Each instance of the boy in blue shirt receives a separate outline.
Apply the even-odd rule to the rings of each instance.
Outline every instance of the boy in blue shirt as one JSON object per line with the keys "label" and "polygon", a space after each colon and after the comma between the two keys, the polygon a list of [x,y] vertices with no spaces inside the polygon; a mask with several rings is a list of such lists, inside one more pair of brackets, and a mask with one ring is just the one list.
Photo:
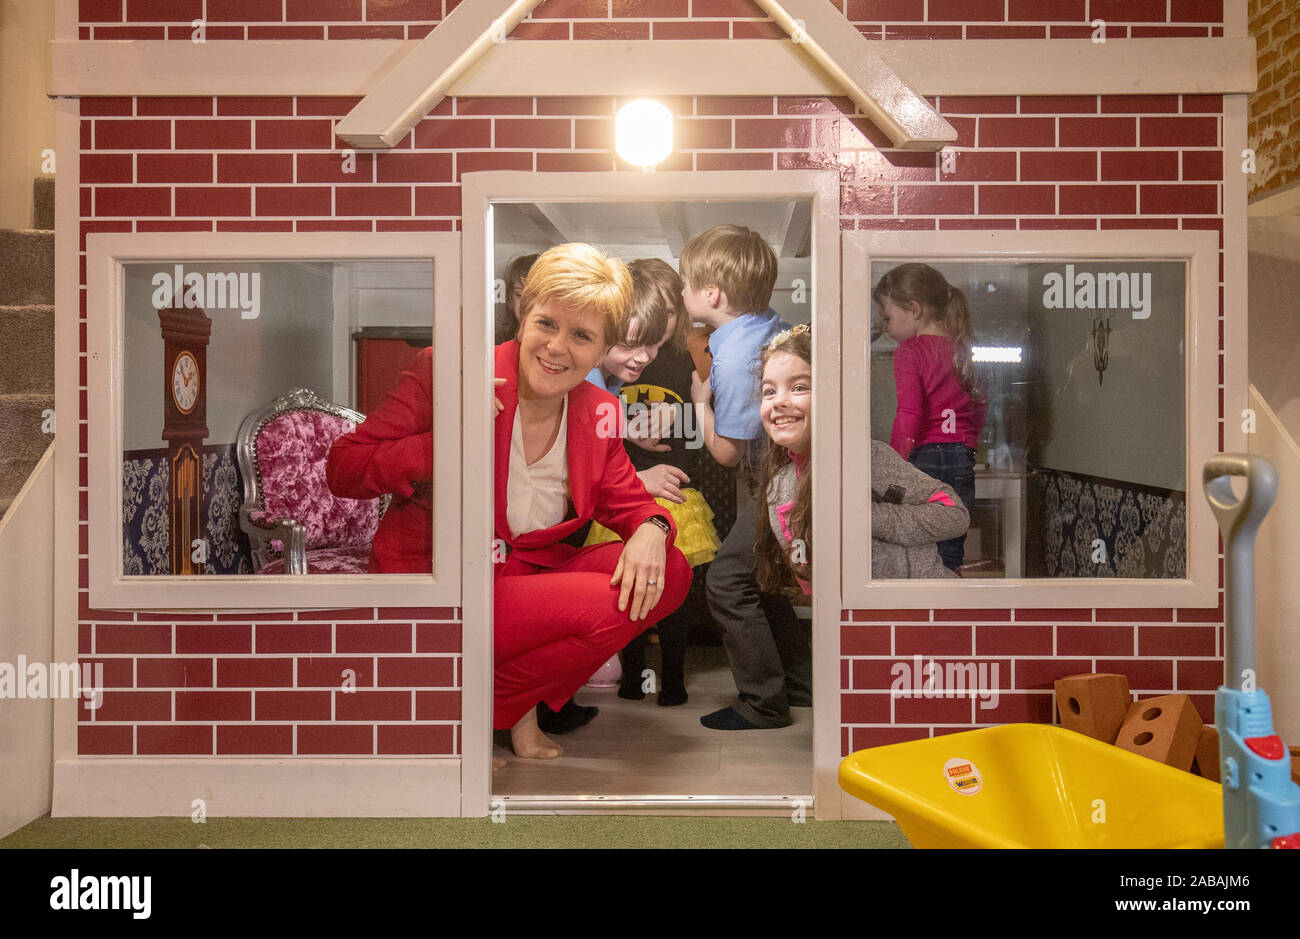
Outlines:
{"label": "boy in blue shirt", "polygon": [[754,575],[754,542],[758,505],[755,490],[757,464],[764,444],[757,370],[761,349],[772,337],[792,327],[768,306],[777,275],[777,260],[770,246],[755,232],[737,225],[720,225],[699,234],[684,247],[680,261],[685,309],[693,321],[715,327],[708,344],[713,359],[708,382],[695,374],[691,387],[700,432],[710,453],[721,465],[741,467],[736,520],[707,571],[706,591],[711,613],[724,632],[724,644],[738,689],[738,703],[701,717],[701,723],[714,730],[737,730],[783,727],[791,724],[789,706],[811,706],[811,651],[808,637],[785,597],[760,595]]}

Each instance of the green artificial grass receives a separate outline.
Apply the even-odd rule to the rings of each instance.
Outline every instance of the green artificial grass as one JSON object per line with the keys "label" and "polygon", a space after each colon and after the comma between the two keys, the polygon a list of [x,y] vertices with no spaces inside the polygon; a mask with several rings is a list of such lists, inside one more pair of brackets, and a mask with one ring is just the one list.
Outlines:
{"label": "green artificial grass", "polygon": [[0,848],[51,848],[74,849],[117,848],[596,848],[892,848],[910,847],[896,824],[884,821],[794,822],[787,818],[628,816],[556,816],[515,814],[496,824],[489,819],[380,819],[210,818],[200,825],[187,818],[41,818],[0,840]]}

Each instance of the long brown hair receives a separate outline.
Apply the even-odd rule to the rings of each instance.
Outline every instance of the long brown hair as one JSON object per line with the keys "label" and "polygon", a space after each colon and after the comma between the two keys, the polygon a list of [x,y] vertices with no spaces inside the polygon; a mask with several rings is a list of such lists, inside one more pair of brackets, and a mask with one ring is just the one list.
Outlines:
{"label": "long brown hair", "polygon": [[[812,495],[811,486],[812,474],[810,465],[798,480],[794,504],[789,517],[789,528],[793,539],[803,543],[803,562],[797,563],[787,555],[784,547],[772,529],[767,508],[769,490],[776,474],[793,462],[789,451],[769,438],[760,465],[758,494],[759,504],[756,522],[755,555],[755,577],[761,592],[779,593],[791,583],[791,571],[811,583]],[[812,346],[810,329],[802,326],[779,334],[762,350],[760,358],[760,377],[770,359],[781,354],[789,354],[799,357],[811,367]]]}
{"label": "long brown hair", "polygon": [[511,313],[514,317],[514,301],[522,292],[523,286],[530,269],[540,256],[540,254],[532,254],[517,257],[510,261],[504,274],[505,288],[505,302]]}
{"label": "long brown hair", "polygon": [[953,344],[953,369],[963,390],[974,400],[983,400],[977,384],[972,357],[974,338],[969,308],[963,292],[950,284],[940,272],[927,264],[912,262],[899,265],[883,275],[872,292],[873,300],[882,307],[886,297],[901,305],[911,302],[919,303],[924,321],[937,323]]}
{"label": "long brown hair", "polygon": [[[633,281],[633,291],[626,336],[619,343],[629,346],[654,345],[666,338],[670,338],[674,346],[686,352],[685,335],[690,326],[690,320],[684,308],[681,277],[664,260],[650,258],[634,260],[628,263]],[[674,331],[671,337],[666,336],[668,321],[676,315]]]}

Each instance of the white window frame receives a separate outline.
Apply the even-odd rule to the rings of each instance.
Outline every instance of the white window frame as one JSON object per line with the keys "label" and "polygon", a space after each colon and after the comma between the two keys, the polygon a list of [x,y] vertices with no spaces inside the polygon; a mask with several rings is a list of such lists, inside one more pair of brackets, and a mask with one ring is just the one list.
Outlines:
{"label": "white window frame", "polygon": [[[833,171],[791,171],[575,172],[538,173],[506,171],[467,173],[462,178],[465,397],[465,460],[489,468],[494,462],[490,411],[493,316],[493,202],[566,202],[761,201],[794,198],[812,200],[812,283],[817,329],[813,330],[816,409],[814,420],[814,557],[840,543],[839,524],[839,317],[839,175]],[[487,472],[466,477],[464,524],[465,589],[462,616],[465,623],[462,652],[462,815],[487,815],[491,796],[491,724],[493,665],[492,477]],[[836,777],[841,745],[839,711],[840,594],[836,568],[813,583],[813,642],[814,710],[813,769],[814,817],[840,818],[840,791]]]}
{"label": "white window frame", "polygon": [[[169,233],[91,234],[86,237],[87,277],[87,315],[89,606],[98,609],[229,610],[362,608],[380,606],[459,606],[461,593],[460,270],[459,235],[452,233],[325,233]],[[428,260],[434,267],[432,326],[434,357],[434,502],[433,574],[130,576],[123,575],[121,492],[124,414],[124,265],[144,262],[283,261],[327,261],[362,259]]]}
{"label": "white window frame", "polygon": [[[843,398],[845,414],[842,477],[846,483],[843,495],[842,592],[846,608],[881,609],[1146,608],[1213,607],[1218,604],[1217,529],[1201,490],[1201,467],[1218,449],[1218,389],[1219,251],[1217,233],[1208,231],[998,231],[980,232],[847,232],[843,234]],[[1187,261],[1185,339],[1185,421],[1187,500],[1187,577],[1182,579],[1090,578],[873,580],[869,541],[871,506],[868,486],[847,482],[864,480],[863,467],[870,467],[870,421],[850,420],[849,415],[870,415],[871,264],[878,260],[955,261],[1086,260]]]}

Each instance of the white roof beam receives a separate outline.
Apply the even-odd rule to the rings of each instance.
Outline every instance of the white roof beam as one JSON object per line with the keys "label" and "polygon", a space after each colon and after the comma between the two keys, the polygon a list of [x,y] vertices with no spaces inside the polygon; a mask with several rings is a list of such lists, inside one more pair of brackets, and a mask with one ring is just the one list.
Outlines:
{"label": "white roof beam", "polygon": [[516,206],[522,214],[541,231],[544,237],[550,242],[551,246],[568,243],[575,240],[570,234],[571,226],[556,204],[522,203]]}
{"label": "white roof beam", "polygon": [[686,242],[690,240],[690,234],[681,203],[672,203],[656,202],[653,207],[659,221],[668,247],[674,258],[679,258]]}
{"label": "white roof beam", "polygon": [[755,0],[791,36],[792,40],[835,79],[862,110],[890,139],[897,149],[937,150],[958,140],[957,131],[945,120],[891,68],[872,53],[867,41],[839,11],[823,0]]}
{"label": "white roof beam", "polygon": [[784,229],[784,235],[780,252],[781,258],[794,258],[806,256],[810,245],[812,215],[810,202],[796,201],[791,203]]}
{"label": "white roof beam", "polygon": [[[1115,39],[1099,45],[1088,40],[863,40],[867,54],[880,58],[922,95],[1056,95],[1247,94],[1257,90],[1256,43],[1253,37]],[[169,40],[68,40],[49,43],[48,96],[153,96],[366,95],[377,89],[421,40],[226,40],[197,45]],[[837,82],[789,40],[544,40],[512,41],[502,45],[503,55],[486,54],[449,91],[458,96],[691,95],[730,96],[820,96],[844,94]]]}
{"label": "white roof beam", "polygon": [[336,127],[336,134],[354,147],[364,149],[389,148],[399,142],[448,92],[465,73],[495,45],[504,43],[508,34],[541,0],[464,0],[424,38]]}

